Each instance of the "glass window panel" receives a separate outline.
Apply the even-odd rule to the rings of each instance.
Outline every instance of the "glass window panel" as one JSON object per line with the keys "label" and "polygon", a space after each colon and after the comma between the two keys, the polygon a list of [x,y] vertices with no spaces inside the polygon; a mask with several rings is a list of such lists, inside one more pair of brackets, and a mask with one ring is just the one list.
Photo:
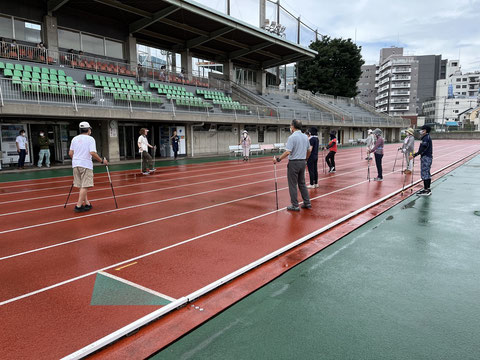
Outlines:
{"label": "glass window panel", "polygon": [[20,20],[15,19],[14,23],[15,29],[15,39],[35,43],[41,42],[41,25],[27,22]]}
{"label": "glass window panel", "polygon": [[234,17],[251,25],[258,27],[259,25],[259,5],[258,0],[231,0],[231,9],[230,13],[232,17]]}
{"label": "glass window panel", "polygon": [[113,41],[109,40],[105,40],[106,46],[106,54],[107,56],[116,58],[123,59],[123,43]]}
{"label": "glass window panel", "polygon": [[316,36],[315,32],[308,27],[302,24],[300,30],[300,44],[306,47],[307,47],[311,44],[310,43],[315,41],[316,40]]}
{"label": "glass window panel", "polygon": [[103,38],[94,37],[89,35],[82,34],[82,51],[88,53],[100,55],[105,55],[105,52]]}
{"label": "glass window panel", "polygon": [[68,49],[80,50],[80,37],[79,33],[61,29],[58,29],[58,35],[59,47],[63,48]]}
{"label": "glass window panel", "polygon": [[1,16],[0,17],[0,37],[9,38],[10,40],[13,36],[12,31],[12,20],[13,19]]}
{"label": "glass window panel", "polygon": [[281,8],[280,17],[280,24],[286,28],[285,31],[285,35],[286,39],[292,42],[297,43],[298,24],[298,20],[293,17],[282,9]]}

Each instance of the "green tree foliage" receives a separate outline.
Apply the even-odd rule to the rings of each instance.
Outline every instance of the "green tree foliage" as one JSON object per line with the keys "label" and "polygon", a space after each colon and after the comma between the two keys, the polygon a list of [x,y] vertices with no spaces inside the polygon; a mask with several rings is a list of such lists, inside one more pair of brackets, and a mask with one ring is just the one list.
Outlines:
{"label": "green tree foliage", "polygon": [[310,48],[318,52],[314,59],[300,62],[298,66],[298,88],[311,91],[313,93],[319,93],[328,94],[336,96],[353,97],[357,96],[357,83],[361,75],[361,67],[364,63],[361,54],[361,47],[353,43],[350,39],[346,40],[338,38],[333,39],[323,35],[321,39],[310,44]]}

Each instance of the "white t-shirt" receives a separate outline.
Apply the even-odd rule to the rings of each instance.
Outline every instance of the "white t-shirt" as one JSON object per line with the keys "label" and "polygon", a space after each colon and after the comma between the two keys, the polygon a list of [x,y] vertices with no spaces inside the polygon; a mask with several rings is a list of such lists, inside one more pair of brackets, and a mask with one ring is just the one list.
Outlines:
{"label": "white t-shirt", "polygon": [[140,135],[137,142],[139,145],[139,153],[144,152],[142,151],[147,151],[148,153],[148,141],[146,137],[147,136]]}
{"label": "white t-shirt", "polygon": [[20,135],[16,137],[16,143],[18,143],[19,147],[19,149],[26,149],[27,139],[26,137]]}
{"label": "white t-shirt", "polygon": [[81,167],[89,169],[93,169],[93,164],[92,157],[90,152],[97,152],[96,147],[96,143],[94,138],[88,135],[78,135],[73,138],[69,149],[74,151],[72,162],[72,167]]}

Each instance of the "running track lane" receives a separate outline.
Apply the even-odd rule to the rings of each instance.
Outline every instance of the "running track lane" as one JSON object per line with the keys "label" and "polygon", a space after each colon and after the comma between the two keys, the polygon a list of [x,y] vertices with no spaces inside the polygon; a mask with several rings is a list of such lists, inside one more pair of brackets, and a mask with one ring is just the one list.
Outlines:
{"label": "running track lane", "polygon": [[[297,238],[297,228],[291,224],[295,216],[300,216],[310,228],[316,229],[330,222],[334,218],[329,218],[319,206],[312,211],[299,214],[291,214],[284,211],[270,215],[224,232],[218,236],[211,236],[190,243],[142,260],[136,265],[121,271],[121,276],[130,279],[135,279],[138,275],[141,284],[167,294],[174,297],[178,294],[184,295],[218,278],[223,274],[231,272],[231,269],[235,269],[260,257],[263,251],[269,252],[292,240]],[[342,205],[352,205],[351,200],[355,195],[360,193],[367,194],[359,201],[370,201],[370,198],[383,194],[385,189],[389,194],[394,186],[394,181],[388,180],[381,184],[376,183],[368,185],[364,183],[356,186],[356,190],[348,189],[335,196],[334,202],[342,209],[350,208]],[[91,284],[85,284],[89,276],[79,281],[70,283],[49,292],[45,292],[10,304],[1,309],[23,306],[20,314],[27,314],[31,317],[37,315],[46,316],[43,312],[32,314],[32,304],[25,306],[21,304],[27,304],[34,298],[42,299],[46,297],[45,306],[49,306],[49,299],[54,298],[60,293],[84,283],[89,297],[91,293]],[[82,250],[86,253],[90,253],[93,245],[97,246],[99,253],[105,251],[113,253],[123,245],[113,243],[109,246],[104,247],[101,243],[87,245],[90,249]],[[62,310],[58,309],[51,314],[52,319],[67,317],[64,308]],[[62,254],[58,254],[50,261],[43,261],[43,267],[48,266],[62,258]],[[144,285],[158,274],[162,278],[156,282],[155,286]],[[280,227],[276,228],[272,226],[272,217],[279,218]],[[268,229],[269,233],[268,239],[264,238],[265,233],[259,233],[258,229]],[[150,231],[156,229],[151,225],[146,225],[144,231]],[[78,251],[82,252],[80,247],[75,251],[76,262],[78,263]],[[79,328],[86,324],[82,321],[77,320],[74,324],[79,323]],[[109,259],[110,263],[117,257],[123,257],[116,255]],[[208,274],[204,273],[206,268],[213,269]],[[201,265],[197,262],[202,258],[206,259]],[[402,178],[396,174],[385,177],[388,179],[395,176]],[[166,280],[165,274],[167,274],[169,284],[164,284]],[[90,313],[95,320],[98,314]],[[451,156],[457,158],[461,154],[457,153]],[[32,261],[30,254],[25,261]],[[137,240],[126,237],[125,241]],[[157,256],[162,260],[153,261]],[[110,247],[114,245],[118,246],[114,250]],[[152,265],[144,266],[152,260]],[[69,303],[77,301],[69,298]],[[435,162],[440,166],[441,159]],[[13,326],[10,330],[19,328],[17,326]],[[61,265],[56,271],[62,271]],[[319,201],[313,200],[314,206]],[[81,341],[92,342],[82,338]],[[67,263],[75,259],[67,259]],[[66,323],[70,323],[73,319],[69,319]],[[87,305],[86,313],[90,312]],[[284,203],[288,202],[286,195]],[[273,201],[272,195],[268,201]],[[5,274],[3,268],[0,273]],[[198,225],[203,225],[203,220]],[[35,269],[41,272],[43,269]],[[291,237],[284,234],[291,234]],[[150,270],[151,274],[146,275]],[[176,285],[181,285],[179,289]],[[53,326],[53,330],[58,328]],[[361,178],[365,176],[356,176]],[[318,191],[314,190],[312,194]],[[36,303],[35,307],[40,305]],[[184,290],[186,293],[181,294]],[[245,234],[249,234],[246,238]]]}

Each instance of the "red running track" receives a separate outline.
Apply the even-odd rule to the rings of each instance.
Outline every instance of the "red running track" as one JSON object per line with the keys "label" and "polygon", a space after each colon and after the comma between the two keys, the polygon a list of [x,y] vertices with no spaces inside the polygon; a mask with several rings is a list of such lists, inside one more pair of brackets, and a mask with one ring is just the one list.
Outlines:
{"label": "red running track", "polygon": [[[29,357],[34,353],[36,358],[61,358],[156,310],[160,306],[91,306],[90,302],[97,272],[104,271],[177,300],[336,220],[401,188],[404,177],[399,171],[402,159],[399,153],[396,173],[391,173],[398,145],[387,145],[384,160],[384,183],[366,181],[366,161],[360,159],[360,149],[341,149],[336,158],[338,172],[334,174],[320,174],[319,188],[310,190],[313,209],[290,214],[283,208],[289,204],[286,176],[286,161],[277,165],[280,210],[276,212],[272,158],[257,159],[247,164],[233,161],[166,168],[151,177],[135,178],[131,171],[112,174],[120,208],[115,210],[106,175],[96,175],[96,188],[89,194],[95,210],[85,214],[73,214],[73,200],[66,209],[62,208],[72,181],[70,177],[0,184],[0,272],[1,276],[0,307],[3,329],[0,339],[1,359]],[[439,169],[480,150],[478,142],[435,141],[433,170]],[[415,179],[419,178],[419,167],[416,163]],[[372,178],[377,174],[372,162]]]}

